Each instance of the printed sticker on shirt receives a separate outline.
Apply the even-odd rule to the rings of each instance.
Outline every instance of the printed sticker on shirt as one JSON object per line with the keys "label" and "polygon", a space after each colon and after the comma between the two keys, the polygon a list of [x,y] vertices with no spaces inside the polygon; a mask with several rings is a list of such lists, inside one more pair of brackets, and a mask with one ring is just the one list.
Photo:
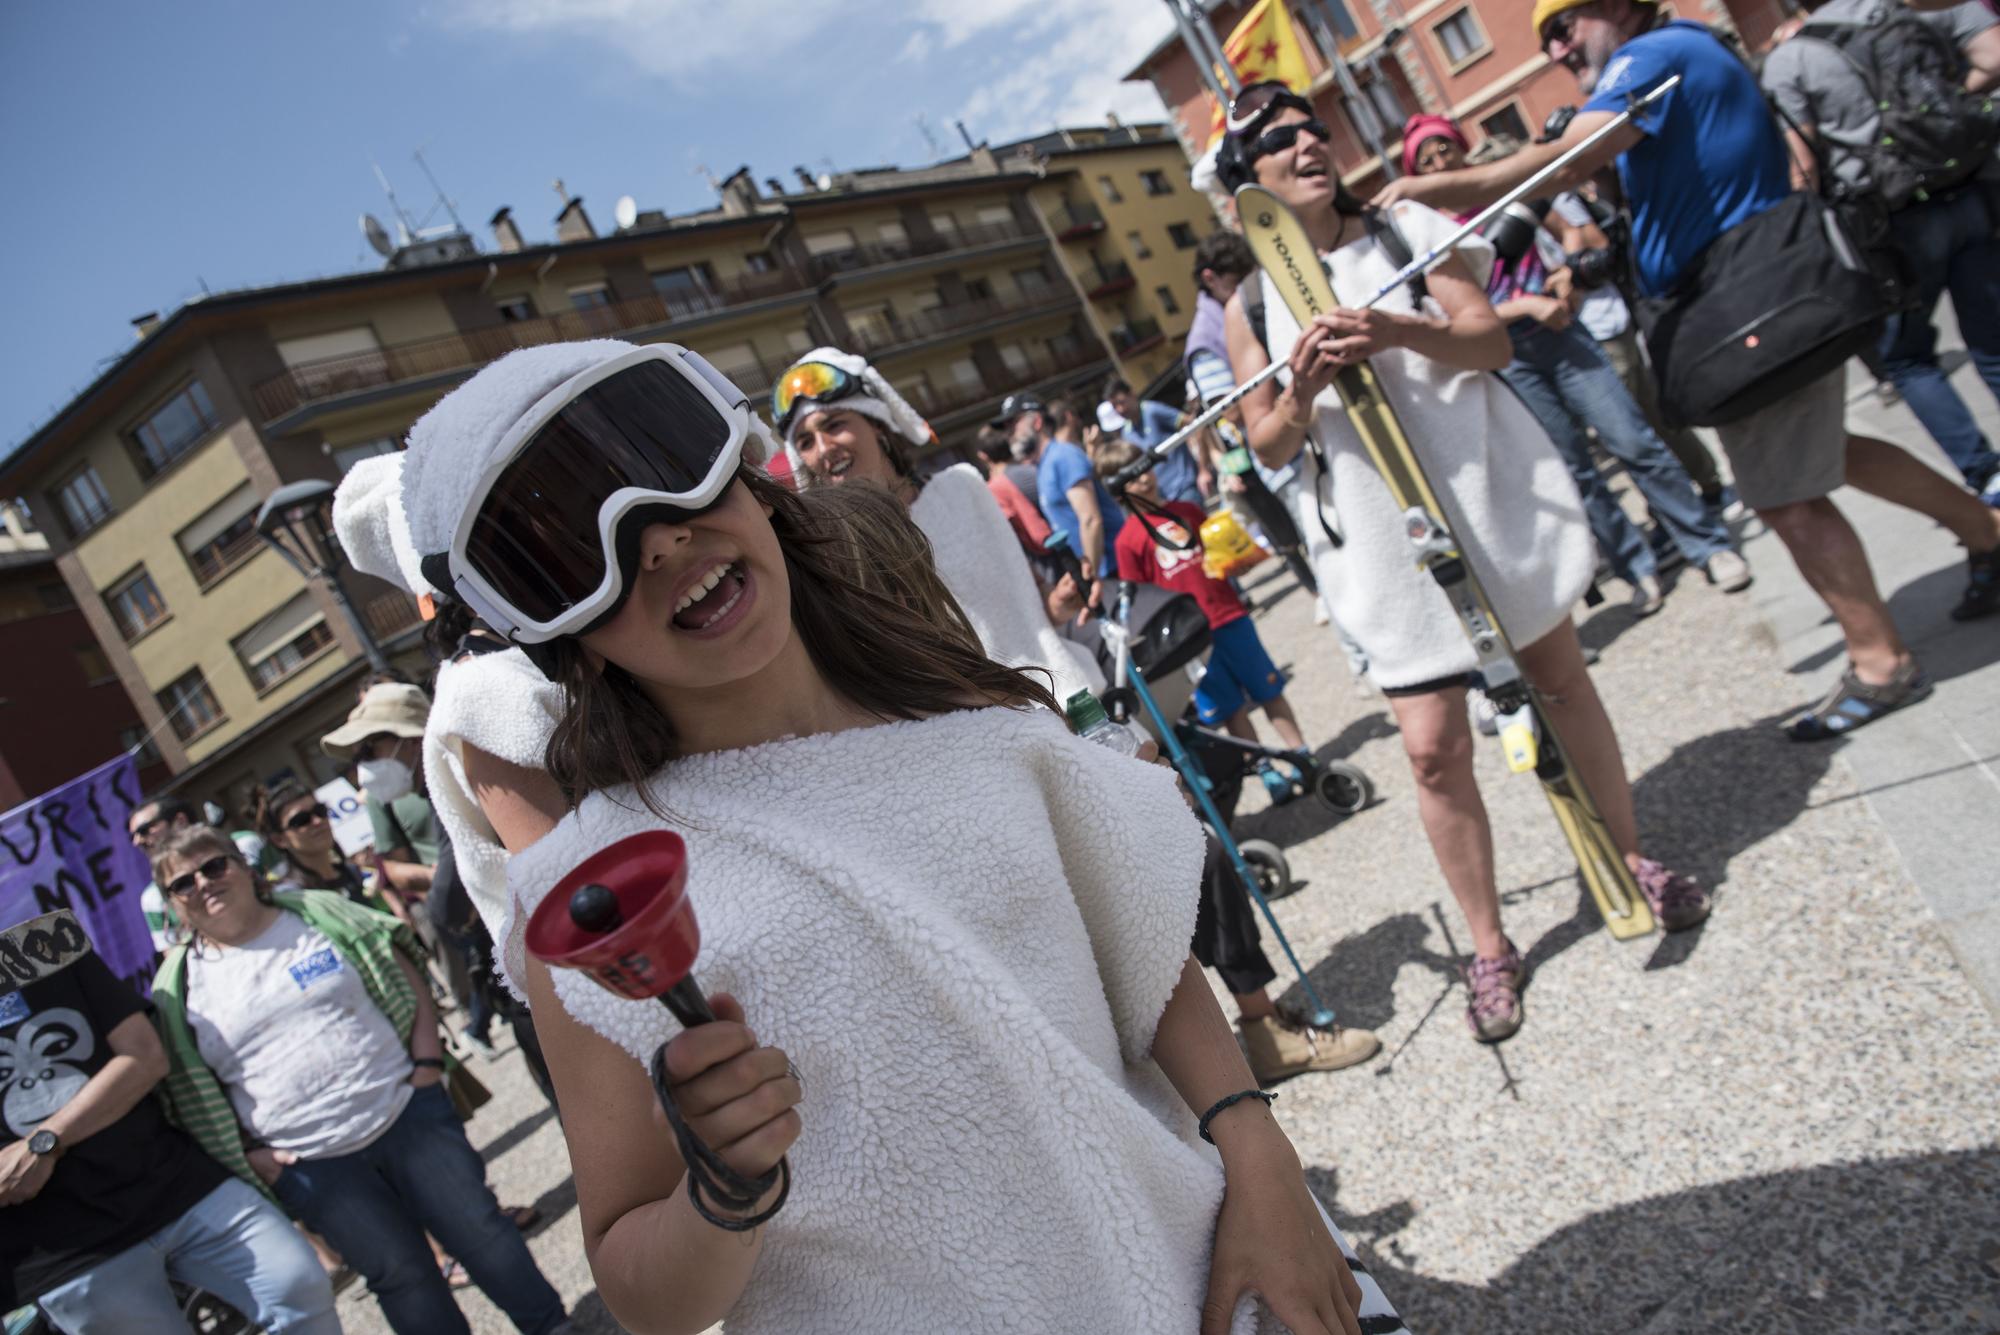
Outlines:
{"label": "printed sticker on shirt", "polygon": [[28,1017],[30,1010],[24,995],[18,992],[0,995],[0,1028],[6,1028],[18,1023]]}
{"label": "printed sticker on shirt", "polygon": [[81,1013],[72,1008],[59,1007],[44,1012],[11,1036],[0,1040],[0,1119],[15,1138],[26,1137],[46,1119],[64,1107],[91,1079],[87,1064],[96,1048],[96,1035]]}
{"label": "printed sticker on shirt", "polygon": [[1630,70],[1632,65],[1631,56],[1616,56],[1606,67],[1593,90],[1593,95],[1599,95],[1616,90]]}
{"label": "printed sticker on shirt", "polygon": [[[1171,519],[1160,517],[1150,521],[1156,533],[1155,556],[1160,566],[1163,579],[1174,577],[1182,566],[1200,562],[1204,556],[1202,550],[1191,542],[1190,536],[1185,528]],[[1179,547],[1173,544],[1188,544]]]}
{"label": "printed sticker on shirt", "polygon": [[289,972],[300,989],[304,990],[317,980],[338,973],[343,967],[333,948],[329,947],[315,952],[304,960],[289,966]]}

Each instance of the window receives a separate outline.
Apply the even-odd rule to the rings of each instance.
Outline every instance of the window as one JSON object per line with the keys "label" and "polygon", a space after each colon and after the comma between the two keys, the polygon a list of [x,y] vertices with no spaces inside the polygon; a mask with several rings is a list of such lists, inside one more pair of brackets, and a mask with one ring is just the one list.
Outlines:
{"label": "window", "polygon": [[778,267],[774,257],[767,251],[759,251],[748,254],[744,258],[746,272],[753,274],[775,273]]}
{"label": "window", "polygon": [[819,256],[854,249],[857,242],[852,231],[845,229],[831,229],[824,232],[807,235],[804,239],[808,255]]}
{"label": "window", "polygon": [[254,529],[259,499],[253,487],[247,482],[176,535],[176,539],[200,585],[207,588],[244,563],[260,549],[261,541]]}
{"label": "window", "polygon": [[1533,136],[1529,132],[1518,105],[1510,103],[1498,111],[1480,119],[1479,124],[1485,138],[1509,137],[1520,143],[1530,142]]}
{"label": "window", "polygon": [[231,643],[252,685],[260,695],[271,690],[333,646],[334,638],[310,592],[301,592]]}
{"label": "window", "polygon": [[990,281],[985,276],[965,280],[965,293],[967,301],[992,301],[994,294]]}
{"label": "window", "polygon": [[35,588],[35,594],[44,611],[52,613],[66,611],[74,608],[76,604],[74,596],[66,583],[58,580],[38,584]]}
{"label": "window", "polygon": [[1192,249],[1198,247],[1199,241],[1192,226],[1186,223],[1175,223],[1168,226],[1169,236],[1176,248],[1183,249]]}
{"label": "window", "polygon": [[110,517],[113,510],[102,482],[92,467],[85,465],[57,487],[57,499],[71,537],[80,538]]}
{"label": "window", "polygon": [[1160,286],[1155,289],[1157,303],[1164,314],[1170,315],[1177,314],[1180,309],[1171,289],[1166,286]]}
{"label": "window", "polygon": [[150,477],[184,454],[218,425],[215,412],[201,381],[190,382],[136,428],[133,434],[143,457],[142,472]]}
{"label": "window", "polygon": [[1449,66],[1456,71],[1490,50],[1490,45],[1469,5],[1457,11],[1435,25],[1433,32],[1446,57]]}
{"label": "window", "polygon": [[899,221],[886,221],[878,225],[877,230],[878,239],[885,244],[902,245],[908,241],[906,227]]}
{"label": "window", "polygon": [[947,211],[930,213],[930,220],[934,229],[941,239],[955,244],[959,236],[960,226],[955,213]]}
{"label": "window", "polygon": [[1165,172],[1157,170],[1146,170],[1141,172],[1141,180],[1146,192],[1150,196],[1165,196],[1173,193],[1173,187]]}
{"label": "window", "polygon": [[143,724],[134,724],[119,730],[119,744],[122,751],[129,753],[135,752],[138,765],[144,767],[159,763],[162,759],[154,740]]}
{"label": "window", "polygon": [[815,345],[815,340],[807,330],[792,330],[786,334],[786,346],[793,355],[801,355],[811,350]]}
{"label": "window", "polygon": [[30,533],[38,531],[36,520],[31,508],[25,497],[17,497],[6,503],[6,508],[13,512],[23,530]]}
{"label": "window", "polygon": [[1083,345],[1077,334],[1072,331],[1064,331],[1047,338],[1047,346],[1053,358],[1060,362],[1066,361],[1079,353]]}
{"label": "window", "polygon": [[984,388],[983,378],[975,362],[967,357],[953,361],[950,367],[952,377],[958,385],[968,388]]}
{"label": "window", "polygon": [[749,342],[739,342],[733,344],[700,348],[700,353],[715,369],[741,389],[752,393],[769,385],[773,377],[766,372],[753,344]]}
{"label": "window", "polygon": [[1001,358],[1008,371],[1017,378],[1026,378],[1031,372],[1031,361],[1026,351],[1017,345],[1006,345],[999,349]]}
{"label": "window", "polygon": [[1127,241],[1129,250],[1134,258],[1143,260],[1151,257],[1151,252],[1139,231],[1132,231],[1127,234]]}
{"label": "window", "polygon": [[87,684],[93,687],[116,681],[117,675],[102,649],[95,643],[75,647],[73,654]]}
{"label": "window", "polygon": [[1016,220],[1012,209],[1004,205],[980,206],[976,212],[976,221],[979,226],[993,228],[1008,226]]}
{"label": "window", "polygon": [[331,448],[330,454],[343,478],[354,465],[367,458],[397,452],[396,441],[388,437],[380,437],[367,441]]}
{"label": "window", "polygon": [[531,297],[520,296],[496,301],[496,311],[503,322],[523,322],[535,318],[535,311]]}
{"label": "window", "polygon": [[887,341],[890,335],[893,310],[886,302],[851,309],[847,314],[848,324],[857,337],[873,346],[878,346]]}
{"label": "window", "polygon": [[226,720],[221,707],[198,667],[178,678],[156,694],[156,700],[181,742],[188,742],[210,731]]}
{"label": "window", "polygon": [[1102,175],[1098,178],[1100,190],[1107,202],[1114,204],[1122,203],[1122,197],[1111,177],[1107,175]]}
{"label": "window", "polygon": [[166,620],[169,614],[167,606],[147,571],[142,567],[112,587],[103,594],[108,611],[126,642],[132,642]]}
{"label": "window", "polygon": [[1045,270],[1038,267],[1013,271],[1012,278],[1024,298],[1034,300],[1048,295],[1052,286]]}
{"label": "window", "polygon": [[682,316],[718,309],[723,304],[716,294],[716,286],[711,266],[705,262],[658,271],[651,274],[653,290],[663,298],[669,313]]}
{"label": "window", "polygon": [[570,289],[568,294],[573,310],[586,311],[607,307],[611,304],[611,297],[607,286],[604,282]]}

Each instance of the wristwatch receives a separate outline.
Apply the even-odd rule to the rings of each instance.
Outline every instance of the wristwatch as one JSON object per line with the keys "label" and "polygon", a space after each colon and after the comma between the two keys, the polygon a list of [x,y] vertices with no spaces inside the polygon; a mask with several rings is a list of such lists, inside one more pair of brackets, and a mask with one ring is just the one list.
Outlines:
{"label": "wristwatch", "polygon": [[61,1145],[61,1137],[52,1130],[42,1129],[35,1132],[28,1140],[29,1151],[38,1156],[48,1156],[58,1151]]}

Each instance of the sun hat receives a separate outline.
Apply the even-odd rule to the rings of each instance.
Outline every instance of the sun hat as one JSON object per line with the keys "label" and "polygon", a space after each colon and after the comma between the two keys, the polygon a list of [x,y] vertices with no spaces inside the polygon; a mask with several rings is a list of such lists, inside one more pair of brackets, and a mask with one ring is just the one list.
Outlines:
{"label": "sun hat", "polygon": [[397,683],[380,683],[369,688],[341,726],[321,739],[321,748],[328,756],[343,763],[351,760],[360,743],[371,737],[386,733],[402,738],[422,738],[430,709],[430,699],[420,687]]}

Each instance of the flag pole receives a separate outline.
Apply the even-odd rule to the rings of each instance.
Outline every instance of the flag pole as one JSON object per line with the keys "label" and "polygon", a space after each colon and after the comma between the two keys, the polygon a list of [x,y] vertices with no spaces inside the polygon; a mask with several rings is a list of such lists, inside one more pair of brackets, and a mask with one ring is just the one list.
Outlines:
{"label": "flag pole", "polygon": [[1212,97],[1226,109],[1232,97],[1221,82],[1190,20],[1181,7],[1180,0],[1165,0],[1166,5],[1172,14],[1183,43],[1194,63],[1200,78]]}

